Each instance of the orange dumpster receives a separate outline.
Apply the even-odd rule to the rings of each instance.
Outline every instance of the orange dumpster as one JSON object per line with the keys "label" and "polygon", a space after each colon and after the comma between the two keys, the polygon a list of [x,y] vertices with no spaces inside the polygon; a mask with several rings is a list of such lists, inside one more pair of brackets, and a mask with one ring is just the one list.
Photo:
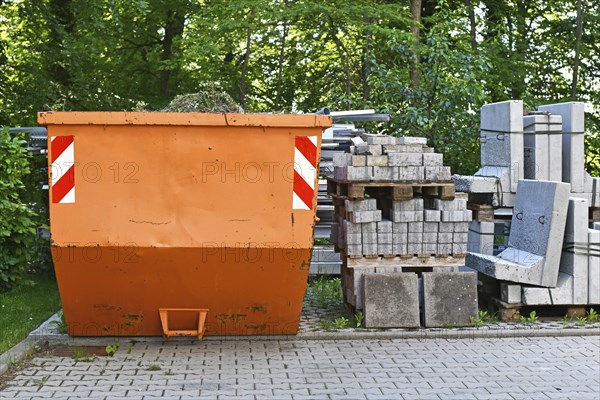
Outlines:
{"label": "orange dumpster", "polygon": [[226,335],[268,335],[297,333],[310,262],[313,239],[321,133],[331,122],[330,117],[314,115],[89,112],[49,112],[38,114],[38,123],[48,128],[51,249],[68,331],[71,336]]}

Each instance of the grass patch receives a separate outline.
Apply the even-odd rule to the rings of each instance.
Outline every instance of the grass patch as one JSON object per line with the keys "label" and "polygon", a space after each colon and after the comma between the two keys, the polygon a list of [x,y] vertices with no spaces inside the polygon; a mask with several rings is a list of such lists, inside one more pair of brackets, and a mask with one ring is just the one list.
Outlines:
{"label": "grass patch", "polygon": [[0,355],[21,341],[34,329],[46,320],[60,308],[60,300],[54,272],[38,272],[25,278],[35,282],[34,286],[23,286],[4,293],[0,293]]}

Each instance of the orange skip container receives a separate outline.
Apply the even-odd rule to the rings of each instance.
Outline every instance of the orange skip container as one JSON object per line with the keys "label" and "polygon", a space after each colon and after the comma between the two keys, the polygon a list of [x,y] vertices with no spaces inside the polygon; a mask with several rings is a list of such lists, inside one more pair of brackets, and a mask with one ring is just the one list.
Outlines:
{"label": "orange skip container", "polygon": [[[91,112],[48,112],[38,114],[38,124],[48,126],[51,249],[68,331],[71,336],[230,335],[268,335],[297,333],[311,257],[322,129],[331,126],[330,117],[314,115]],[[161,309],[168,318],[161,326]]]}

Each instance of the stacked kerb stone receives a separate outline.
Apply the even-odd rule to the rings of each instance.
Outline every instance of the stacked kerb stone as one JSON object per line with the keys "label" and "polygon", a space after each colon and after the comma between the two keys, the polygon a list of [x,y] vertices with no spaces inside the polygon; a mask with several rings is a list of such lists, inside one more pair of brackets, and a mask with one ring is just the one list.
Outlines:
{"label": "stacked kerb stone", "polygon": [[368,181],[389,182],[431,182],[450,181],[451,177],[450,167],[443,166],[443,155],[434,153],[434,149],[426,146],[426,139],[422,138],[381,136],[364,135],[366,142],[361,137],[356,137],[349,153],[336,154],[333,159],[334,171],[334,179],[341,181],[349,181],[364,182]]}
{"label": "stacked kerb stone", "polygon": [[[423,198],[421,192],[413,193],[424,185],[443,183],[453,186],[450,180],[450,167],[443,166],[443,154],[433,153],[433,148],[426,147],[426,138],[379,136],[366,136],[366,142],[361,139],[351,149],[352,153],[338,154],[334,159],[334,180],[340,185],[356,183],[369,183],[363,188],[375,190],[370,198],[354,198],[345,191],[346,196],[341,196],[337,193],[330,193],[337,197],[336,208],[337,221],[332,226],[332,240],[345,256],[352,257],[435,256],[464,255],[466,251],[468,224],[472,219],[472,212],[468,210],[466,198],[460,196],[453,199]],[[402,200],[396,200],[384,190],[377,193],[377,189],[393,188],[394,183],[408,185],[409,192],[404,191]],[[376,183],[386,183],[384,187],[378,187]]]}
{"label": "stacked kerb stone", "polygon": [[[455,193],[450,168],[443,165],[443,155],[426,146],[426,139],[413,137],[398,138],[378,135],[364,135],[354,139],[349,153],[339,154],[333,158],[334,177],[329,179],[328,192],[331,196],[336,210],[330,238],[343,258],[341,271],[345,300],[354,310],[364,310],[367,326],[396,327],[409,326],[414,327],[420,325],[419,304],[417,282],[427,273],[453,273],[449,279],[462,280],[465,274],[457,272],[460,265],[464,265],[469,223],[472,219],[472,211],[467,209],[467,198],[465,194]],[[378,311],[389,299],[366,295],[373,292],[366,283],[372,274],[395,275],[389,278],[380,277],[385,281],[411,286],[407,293],[404,286],[397,291],[405,291],[401,306],[405,309],[409,303],[418,307],[412,307],[410,322],[402,316],[377,317]],[[472,313],[476,314],[476,286],[472,281],[461,290],[469,294],[470,300],[466,307],[457,304],[454,310],[465,310],[468,314],[441,322],[459,325],[467,323]],[[435,326],[431,315],[423,318],[426,326]]]}

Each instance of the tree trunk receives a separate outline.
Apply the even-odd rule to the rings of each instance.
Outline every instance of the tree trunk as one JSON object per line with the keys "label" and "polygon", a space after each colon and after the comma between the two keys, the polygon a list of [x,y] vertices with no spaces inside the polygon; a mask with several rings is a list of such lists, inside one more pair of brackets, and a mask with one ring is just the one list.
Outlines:
{"label": "tree trunk", "polygon": [[[279,105],[281,98],[282,80],[285,51],[286,42],[288,29],[288,25],[287,16],[286,16],[283,27],[281,40],[281,44],[279,58],[278,63],[277,82],[277,86],[275,104],[275,109],[279,111]],[[284,12],[287,11],[288,0],[284,0]]]}
{"label": "tree trunk", "polygon": [[414,42],[413,45],[413,58],[410,69],[410,78],[412,87],[415,88],[419,86],[419,67],[420,63],[419,58],[419,51],[418,49],[420,41],[420,30],[421,18],[422,4],[421,0],[411,0],[411,11],[413,19],[413,22],[411,30],[413,37]]}
{"label": "tree trunk", "polygon": [[512,98],[515,99],[520,99],[525,91],[525,87],[526,69],[525,64],[529,43],[529,30],[527,24],[527,19],[529,12],[528,4],[530,0],[518,0],[517,5],[516,26],[517,34],[514,41],[515,45],[515,50],[516,68],[514,69],[513,82],[511,90]]}
{"label": "tree trunk", "polygon": [[330,27],[331,28],[330,33],[332,39],[335,44],[344,70],[345,78],[346,93],[349,98],[352,92],[351,77],[350,67],[348,58],[348,54],[342,42],[337,35],[336,32],[335,26],[331,17],[329,17]]}
{"label": "tree trunk", "polygon": [[[369,79],[371,64],[371,59],[370,54],[373,35],[371,30],[369,29],[364,32],[364,36],[365,44],[363,49],[363,53],[361,63],[361,75],[363,86],[363,100],[366,103],[370,96],[370,88]],[[370,23],[374,22],[372,18],[365,18],[365,23]]]}
{"label": "tree trunk", "polygon": [[[163,61],[167,61],[171,59],[173,52],[173,42],[176,37],[182,35],[185,24],[185,15],[173,10],[169,10],[167,13],[167,18],[165,26],[165,31],[164,38],[162,42],[163,51],[161,57]],[[160,72],[160,91],[163,97],[168,98],[171,96],[171,78],[173,71],[172,66],[164,69]]]}
{"label": "tree trunk", "polygon": [[246,81],[249,59],[251,48],[251,36],[252,30],[248,26],[246,36],[246,49],[243,60],[241,68],[240,89],[240,105],[243,109],[245,107],[246,85]]}
{"label": "tree trunk", "polygon": [[583,0],[577,0],[577,11],[576,30],[575,53],[574,61],[573,66],[572,87],[572,91],[571,96],[573,101],[577,101],[577,90],[580,59],[580,48],[582,39],[583,29],[583,16],[584,12],[583,5]]}
{"label": "tree trunk", "polygon": [[476,23],[475,12],[474,7],[471,0],[465,0],[465,4],[467,8],[469,16],[470,26],[471,46],[472,50],[476,50],[477,48],[476,33]]}

